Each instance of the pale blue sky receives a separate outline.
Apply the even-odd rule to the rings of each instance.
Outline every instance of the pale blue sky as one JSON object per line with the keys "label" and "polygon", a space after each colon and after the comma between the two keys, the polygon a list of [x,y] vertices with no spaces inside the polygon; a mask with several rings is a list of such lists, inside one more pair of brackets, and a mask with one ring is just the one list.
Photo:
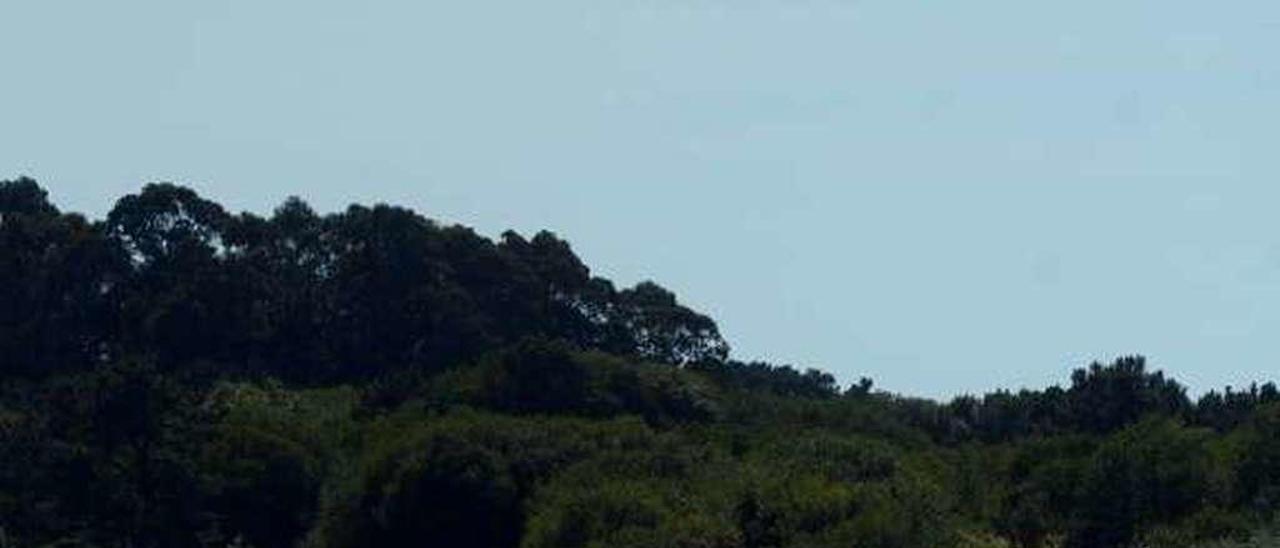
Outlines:
{"label": "pale blue sky", "polygon": [[570,240],[595,271],[625,284],[653,277],[717,318],[740,358],[762,358],[830,369],[847,382],[867,374],[887,389],[928,396],[1065,381],[1071,367],[1125,353],[1143,353],[1196,390],[1280,376],[1280,158],[1280,3],[1271,0],[1205,1],[744,1],[418,2],[218,1],[76,2],[44,0],[0,3],[0,179],[27,174],[42,180],[62,207],[102,215],[115,198],[153,180],[184,182],[232,208],[266,212],[291,193],[328,212],[353,201],[399,203],[488,234],[549,228]]}

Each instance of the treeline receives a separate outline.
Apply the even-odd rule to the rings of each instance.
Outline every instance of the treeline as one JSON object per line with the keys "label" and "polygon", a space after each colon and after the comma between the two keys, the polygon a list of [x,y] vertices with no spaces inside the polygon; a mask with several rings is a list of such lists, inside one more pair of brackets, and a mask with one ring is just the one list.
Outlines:
{"label": "treeline", "polygon": [[139,193],[121,198],[103,221],[90,222],[80,215],[60,213],[34,181],[21,179],[0,185],[0,222],[4,265],[0,303],[0,374],[31,377],[90,368],[128,356],[147,356],[165,370],[196,364],[214,371],[273,376],[299,382],[332,382],[365,379],[398,370],[436,371],[531,335],[564,340],[580,347],[675,364],[726,358],[729,348],[710,319],[679,304],[672,293],[651,282],[619,290],[609,280],[593,276],[565,242],[545,231],[529,239],[509,231],[496,243],[460,226],[443,226],[404,208],[353,206],[341,213],[320,216],[299,199],[289,199],[268,219],[247,213],[233,215],[187,188],[166,184],[148,185]]}
{"label": "treeline", "polygon": [[1267,537],[1280,499],[1280,395],[1273,383],[1213,392],[1193,401],[1181,385],[1134,356],[1075,370],[1064,387],[985,394],[938,402],[880,392],[866,377],[847,387],[819,370],[732,360],[714,322],[651,281],[623,289],[591,273],[566,243],[546,231],[529,238],[508,232],[495,242],[462,227],[442,225],[403,208],[381,205],[322,215],[291,198],[268,217],[229,212],[185,187],[152,184],[120,200],[103,221],[60,211],[33,180],[0,183],[0,546],[223,547],[491,546],[496,547],[1041,547],[1193,546]]}
{"label": "treeline", "polygon": [[1006,442],[1024,438],[1072,434],[1110,434],[1151,415],[1173,417],[1192,425],[1210,427],[1220,432],[1230,431],[1244,423],[1261,406],[1280,401],[1280,394],[1273,383],[1255,384],[1242,391],[1228,387],[1223,391],[1209,391],[1196,402],[1188,398],[1185,387],[1158,371],[1148,371],[1144,357],[1123,357],[1108,365],[1097,363],[1072,372],[1070,386],[1065,389],[1055,386],[1044,390],[996,391],[980,397],[964,396],[956,398],[941,408],[930,429],[935,432],[939,440],[952,442],[973,439],[989,442]]}

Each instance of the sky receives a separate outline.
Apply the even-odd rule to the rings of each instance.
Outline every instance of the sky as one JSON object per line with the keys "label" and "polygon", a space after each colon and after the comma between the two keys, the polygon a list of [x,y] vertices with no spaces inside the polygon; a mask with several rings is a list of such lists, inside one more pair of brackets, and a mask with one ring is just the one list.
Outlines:
{"label": "sky", "polygon": [[47,1],[0,3],[0,178],[35,176],[61,208],[102,217],[119,197],[157,180],[186,184],[231,209],[266,213],[292,194],[325,212],[355,201],[396,203],[488,235],[548,229],[569,240],[595,273],[626,285],[652,278],[716,319],[738,357],[823,368],[847,383],[868,375],[883,389],[930,397],[1066,383],[1071,368],[1136,353],[1198,391],[1280,376],[1280,68],[1280,2],[1157,1],[661,0],[518,1]]}

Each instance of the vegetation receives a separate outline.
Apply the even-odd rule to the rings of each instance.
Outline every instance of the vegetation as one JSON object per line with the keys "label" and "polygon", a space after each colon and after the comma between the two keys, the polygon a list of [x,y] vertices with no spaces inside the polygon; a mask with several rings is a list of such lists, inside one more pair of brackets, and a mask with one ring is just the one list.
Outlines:
{"label": "vegetation", "polygon": [[231,213],[184,187],[154,184],[121,199],[103,221],[60,211],[33,180],[0,183],[0,546],[217,547],[489,546],[494,547],[1007,547],[1250,546],[1268,543],[1280,497],[1280,394],[1273,384],[1210,393],[1192,402],[1183,386],[1133,356],[1076,370],[1065,387],[960,397],[945,403],[880,393],[868,378],[843,388],[828,373],[733,359],[713,320],[682,305],[672,293],[651,282],[621,289],[591,273],[565,242],[545,231],[529,238],[508,231],[496,243],[462,227],[442,225],[403,208],[380,205],[320,216],[299,199],[289,199],[269,217]]}

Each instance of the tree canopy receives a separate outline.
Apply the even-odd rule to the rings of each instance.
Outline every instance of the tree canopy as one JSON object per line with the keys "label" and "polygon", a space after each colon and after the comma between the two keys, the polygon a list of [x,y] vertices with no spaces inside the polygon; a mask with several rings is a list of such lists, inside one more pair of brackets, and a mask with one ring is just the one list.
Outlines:
{"label": "tree canopy", "polygon": [[1184,386],[1134,355],[1071,370],[1066,385],[963,396],[941,402],[886,393],[865,377],[845,386],[821,369],[733,359],[714,321],[653,281],[622,288],[597,275],[554,233],[503,233],[496,240],[392,205],[353,205],[337,213],[318,213],[299,198],[289,198],[268,216],[231,212],[187,187],[157,183],[121,198],[102,221],[58,209],[33,179],[0,180],[0,514],[0,546],[335,548],[365,546],[620,547],[1074,547],[1185,546],[1269,538],[1280,503],[1280,396],[1273,382],[1213,391],[1192,400]]}

